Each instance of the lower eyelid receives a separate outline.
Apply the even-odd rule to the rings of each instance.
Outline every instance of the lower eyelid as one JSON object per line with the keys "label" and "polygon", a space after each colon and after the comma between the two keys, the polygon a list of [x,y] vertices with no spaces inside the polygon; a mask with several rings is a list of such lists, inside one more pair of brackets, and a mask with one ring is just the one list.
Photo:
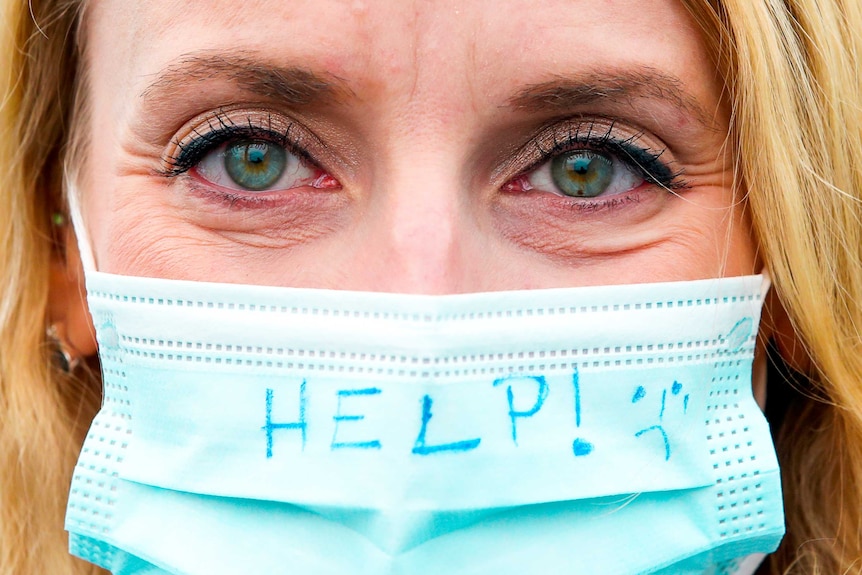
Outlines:
{"label": "lower eyelid", "polygon": [[584,257],[604,257],[619,254],[650,243],[650,238],[657,238],[656,231],[665,227],[650,224],[674,206],[674,197],[653,185],[643,185],[630,192],[611,196],[592,198],[575,198],[543,192],[528,192],[524,194],[499,194],[495,208],[497,230],[512,243],[530,251],[557,258],[566,265],[571,265],[574,259]]}
{"label": "lower eyelid", "polygon": [[[189,209],[203,205],[208,206],[205,210],[225,211],[227,212],[259,210],[261,214],[274,214],[285,208],[289,211],[317,206],[337,205],[344,194],[333,193],[333,187],[299,186],[289,189],[254,192],[247,192],[224,187],[205,180],[196,174],[193,169],[178,178],[177,183],[183,187],[182,195],[193,200]],[[240,223],[241,219],[233,222]]]}

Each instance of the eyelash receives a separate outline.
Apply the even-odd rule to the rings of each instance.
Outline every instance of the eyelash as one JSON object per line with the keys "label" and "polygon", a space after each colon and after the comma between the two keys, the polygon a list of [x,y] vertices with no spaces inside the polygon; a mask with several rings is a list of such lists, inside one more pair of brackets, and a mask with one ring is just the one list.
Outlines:
{"label": "eyelash", "polygon": [[[602,123],[592,120],[565,124],[557,124],[552,126],[533,140],[534,157],[526,169],[520,171],[519,176],[527,175],[558,155],[576,150],[587,150],[606,153],[614,156],[647,182],[669,191],[685,190],[690,186],[682,177],[684,171],[672,169],[670,163],[660,159],[665,153],[667,149],[655,150],[637,143],[643,139],[643,133],[636,133],[625,138],[614,137],[616,129],[614,122]],[[575,202],[584,202],[576,198],[570,198]],[[596,134],[596,128],[603,130]]]}
{"label": "eyelash", "polygon": [[[527,168],[519,170],[517,175],[509,181],[528,175],[558,155],[581,149],[605,153],[614,156],[646,182],[669,191],[686,190],[690,185],[682,178],[683,170],[672,170],[670,163],[661,159],[666,149],[656,150],[637,143],[643,139],[643,133],[636,133],[624,138],[615,137],[616,128],[613,121],[601,122],[594,120],[573,120],[552,125],[534,137],[525,150],[518,154],[518,163],[529,162]],[[227,111],[219,110],[206,120],[207,130],[202,132],[199,128],[192,129],[189,136],[173,140],[176,154],[164,157],[161,175],[171,178],[184,174],[199,164],[207,154],[226,142],[243,139],[265,141],[282,147],[308,165],[319,168],[318,164],[302,144],[305,135],[293,134],[295,124],[287,121],[281,129],[274,129],[272,115],[266,115],[266,126],[254,124],[251,116],[245,116],[247,123],[239,124]],[[590,199],[566,198],[577,204],[588,203],[595,208],[620,205],[620,197]]]}
{"label": "eyelash", "polygon": [[185,173],[200,163],[206,155],[225,143],[235,140],[256,140],[274,144],[280,146],[309,165],[318,167],[311,155],[301,144],[301,138],[291,135],[294,123],[288,123],[283,130],[274,129],[271,115],[267,127],[254,125],[249,116],[247,125],[237,124],[229,114],[219,110],[207,122],[208,131],[202,133],[197,127],[192,130],[193,138],[175,139],[173,143],[177,150],[177,154],[166,156],[163,161],[165,167],[159,172],[166,177],[175,177]]}

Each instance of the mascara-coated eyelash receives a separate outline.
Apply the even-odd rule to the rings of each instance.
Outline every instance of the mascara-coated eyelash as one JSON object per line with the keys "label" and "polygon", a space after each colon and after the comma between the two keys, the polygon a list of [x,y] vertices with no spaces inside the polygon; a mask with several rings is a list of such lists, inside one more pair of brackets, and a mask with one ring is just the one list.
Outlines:
{"label": "mascara-coated eyelash", "polygon": [[316,164],[302,143],[311,137],[296,128],[296,123],[266,111],[230,111],[220,110],[191,121],[184,133],[179,134],[172,140],[170,148],[163,158],[161,174],[167,177],[173,177],[183,174],[196,166],[209,154],[228,142],[243,142],[266,143],[282,148],[302,161],[316,167]]}
{"label": "mascara-coated eyelash", "polygon": [[687,188],[687,184],[681,177],[682,171],[672,169],[672,162],[663,159],[667,149],[657,150],[649,146],[642,132],[623,134],[614,122],[580,121],[554,125],[537,136],[533,141],[529,166],[506,185],[509,190],[538,190],[574,198],[596,198],[616,195],[633,190],[646,183],[671,191]]}
{"label": "mascara-coated eyelash", "polygon": [[326,148],[305,128],[281,115],[266,110],[252,109],[221,109],[191,120],[176,136],[164,156],[161,175],[171,178],[187,173],[190,179],[183,179],[197,192],[228,200],[231,206],[235,206],[238,199],[275,201],[275,193],[301,188],[333,190],[341,187],[337,180],[320,168],[306,149],[306,145],[310,143],[319,153]]}

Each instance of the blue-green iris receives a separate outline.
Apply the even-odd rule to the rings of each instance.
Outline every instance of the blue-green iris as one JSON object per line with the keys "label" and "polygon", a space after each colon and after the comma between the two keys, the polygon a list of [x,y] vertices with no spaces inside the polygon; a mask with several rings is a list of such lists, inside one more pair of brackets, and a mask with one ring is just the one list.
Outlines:
{"label": "blue-green iris", "polygon": [[225,169],[232,180],[239,186],[246,189],[255,191],[266,190],[276,183],[284,172],[287,165],[287,153],[282,147],[265,142],[257,141],[247,141],[233,144],[227,148],[224,159]]}
{"label": "blue-green iris", "polygon": [[575,150],[555,157],[551,163],[551,173],[553,182],[564,195],[575,197],[585,197],[590,198],[599,196],[605,192],[611,183],[613,175],[613,161],[605,155],[586,150]]}

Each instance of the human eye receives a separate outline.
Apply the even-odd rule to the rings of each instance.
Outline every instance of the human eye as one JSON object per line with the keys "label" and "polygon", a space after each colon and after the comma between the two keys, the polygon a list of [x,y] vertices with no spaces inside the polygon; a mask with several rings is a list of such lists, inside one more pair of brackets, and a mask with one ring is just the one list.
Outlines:
{"label": "human eye", "polygon": [[588,121],[556,125],[536,138],[533,153],[539,155],[528,168],[507,183],[505,190],[509,192],[549,193],[576,201],[601,201],[609,205],[617,205],[622,198],[646,188],[658,187],[671,191],[687,186],[681,178],[681,171],[673,169],[671,159],[666,159],[666,149],[654,147],[641,132],[628,132],[611,122]]}
{"label": "human eye", "polygon": [[219,111],[195,120],[174,139],[170,150],[165,159],[165,175],[172,177],[187,174],[197,181],[215,190],[233,194],[253,195],[290,190],[303,187],[323,189],[338,188],[338,182],[314,162],[302,143],[311,137],[289,120],[265,111]]}

